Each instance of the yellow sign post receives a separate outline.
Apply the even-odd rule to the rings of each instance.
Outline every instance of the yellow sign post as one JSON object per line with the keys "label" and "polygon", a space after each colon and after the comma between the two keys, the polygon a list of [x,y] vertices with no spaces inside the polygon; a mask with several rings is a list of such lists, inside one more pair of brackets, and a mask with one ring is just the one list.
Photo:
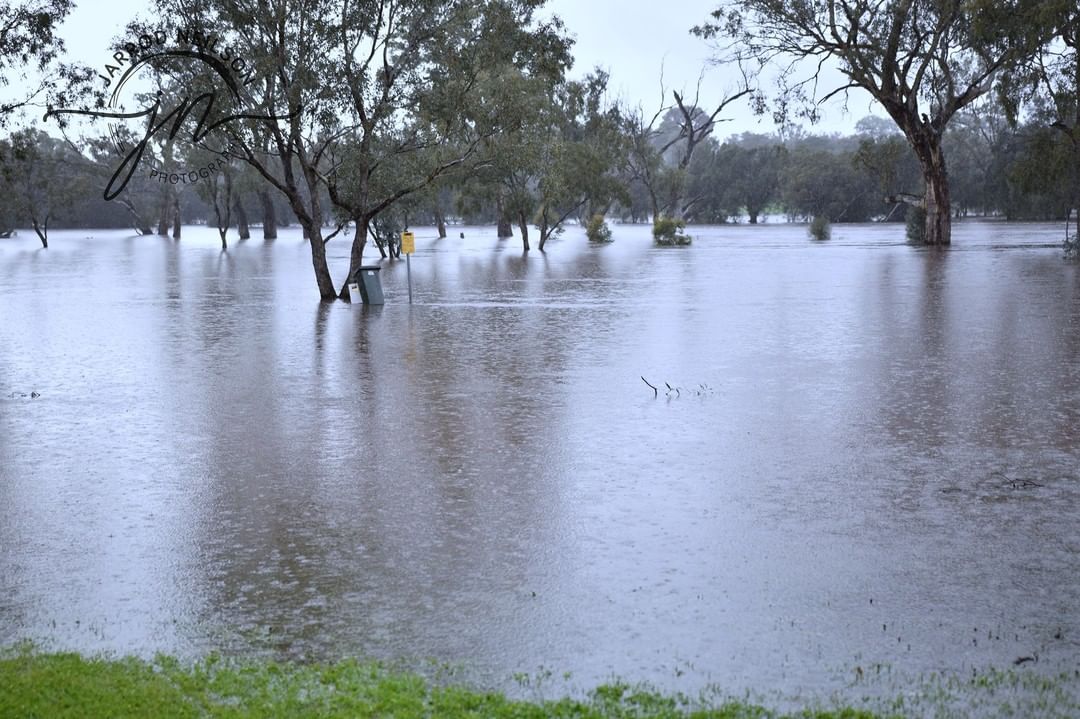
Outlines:
{"label": "yellow sign post", "polygon": [[409,299],[409,303],[412,304],[411,269],[410,255],[415,251],[415,238],[414,233],[406,230],[401,234],[401,252],[406,254]]}

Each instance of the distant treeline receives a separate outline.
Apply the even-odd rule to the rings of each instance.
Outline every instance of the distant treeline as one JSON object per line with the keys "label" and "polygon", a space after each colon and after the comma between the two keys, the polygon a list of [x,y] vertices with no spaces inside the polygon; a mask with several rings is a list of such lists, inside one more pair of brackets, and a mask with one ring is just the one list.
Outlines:
{"label": "distant treeline", "polygon": [[[869,115],[857,123],[855,132],[849,135],[790,132],[786,135],[744,133],[721,140],[709,137],[698,146],[686,171],[683,216],[689,224],[756,222],[765,214],[780,214],[795,222],[822,215],[832,222],[904,221],[906,203],[923,195],[921,172],[909,145],[889,120]],[[0,178],[0,232],[18,228],[133,228],[141,232],[171,232],[176,218],[182,224],[216,224],[212,180],[180,178],[174,186],[144,167],[119,201],[105,201],[101,193],[112,166],[94,159],[94,150],[106,157],[101,140],[82,149],[38,130],[23,130],[0,140],[0,159],[5,170]],[[1065,136],[1036,122],[1012,127],[992,104],[963,112],[945,133],[954,216],[994,216],[1012,220],[1063,220],[1071,209],[1071,165]],[[440,182],[424,204],[406,202],[386,213],[386,228],[394,232],[403,225],[437,225],[452,221],[503,226],[504,234],[513,234],[513,225],[498,183],[456,182],[449,178]],[[230,169],[232,209],[229,226],[242,231],[250,224],[288,225],[296,219],[271,185],[238,162]],[[606,215],[627,222],[650,222],[654,217],[648,184],[628,169],[633,164],[622,160],[612,178],[619,184]],[[672,110],[649,140],[657,151],[678,134],[678,117]],[[584,204],[569,216],[583,222],[595,209]],[[673,164],[677,143],[661,155],[665,164]],[[163,200],[178,203],[178,215],[172,215]]]}
{"label": "distant treeline", "polygon": [[[349,277],[359,271],[369,240],[383,256],[397,254],[394,237],[407,225],[434,224],[442,235],[449,220],[493,225],[500,236],[518,235],[524,251],[539,249],[573,219],[585,220],[590,240],[610,238],[605,218],[652,223],[657,243],[681,244],[683,223],[754,222],[767,212],[827,223],[905,219],[911,241],[948,246],[953,217],[974,214],[1020,219],[1061,219],[1080,207],[1080,13],[1076,0],[912,1],[813,3],[772,0],[725,0],[688,31],[715,45],[711,69],[730,89],[719,95],[677,79],[650,108],[612,102],[605,70],[571,78],[574,37],[560,19],[542,11],[543,0],[417,0],[238,3],[228,0],[151,0],[119,37],[103,40],[102,63],[92,69],[69,63],[55,30],[73,8],[73,0],[12,0],[0,6],[0,85],[15,94],[0,101],[0,232],[29,225],[47,247],[49,227],[128,225],[138,232],[180,235],[184,223],[205,222],[217,228],[223,248],[257,223],[272,238],[279,223],[297,222],[309,240],[314,278],[321,300],[348,299],[348,282],[332,276],[324,245],[351,227]],[[885,119],[866,118],[847,136],[808,135],[825,102],[850,92],[866,93]],[[783,128],[781,135],[720,135],[735,106],[744,105]],[[825,70],[839,67],[839,82]]]}

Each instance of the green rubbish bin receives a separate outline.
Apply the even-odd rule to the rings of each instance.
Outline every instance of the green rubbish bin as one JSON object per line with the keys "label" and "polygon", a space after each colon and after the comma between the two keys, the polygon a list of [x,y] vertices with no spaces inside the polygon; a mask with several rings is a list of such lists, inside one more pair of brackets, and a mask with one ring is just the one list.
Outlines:
{"label": "green rubbish bin", "polygon": [[358,287],[363,303],[367,304],[378,305],[384,304],[384,298],[379,273],[381,266],[361,266],[354,275],[353,282]]}

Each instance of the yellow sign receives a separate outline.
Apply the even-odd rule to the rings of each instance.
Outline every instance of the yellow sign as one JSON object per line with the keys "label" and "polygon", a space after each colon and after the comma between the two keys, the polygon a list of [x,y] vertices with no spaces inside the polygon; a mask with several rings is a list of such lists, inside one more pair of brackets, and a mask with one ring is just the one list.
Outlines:
{"label": "yellow sign", "polygon": [[401,241],[401,252],[407,254],[411,254],[415,252],[415,238],[413,233],[408,231],[402,232]]}

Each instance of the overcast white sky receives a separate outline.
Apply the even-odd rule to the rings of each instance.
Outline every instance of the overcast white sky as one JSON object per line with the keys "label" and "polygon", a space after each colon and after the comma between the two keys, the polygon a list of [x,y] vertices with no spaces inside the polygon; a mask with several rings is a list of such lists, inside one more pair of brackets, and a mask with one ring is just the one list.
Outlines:
{"label": "overcast white sky", "polygon": [[[571,35],[575,37],[575,65],[572,75],[579,78],[598,65],[611,73],[611,96],[654,112],[660,104],[660,74],[662,64],[670,103],[672,89],[693,91],[700,73],[705,70],[701,99],[703,107],[714,103],[735,85],[736,77],[722,67],[709,65],[711,51],[708,44],[689,34],[689,28],[704,21],[715,4],[708,0],[549,0],[548,9],[563,19]],[[119,34],[126,23],[146,8],[142,0],[79,0],[63,29],[69,57],[98,67],[104,63],[109,39]],[[815,129],[822,132],[850,131],[858,119],[871,112],[868,100],[853,100],[846,115],[838,102],[826,107],[824,119]],[[728,114],[732,121],[721,126],[720,136],[746,131],[771,133],[775,128],[770,119],[755,117],[742,102]]]}

